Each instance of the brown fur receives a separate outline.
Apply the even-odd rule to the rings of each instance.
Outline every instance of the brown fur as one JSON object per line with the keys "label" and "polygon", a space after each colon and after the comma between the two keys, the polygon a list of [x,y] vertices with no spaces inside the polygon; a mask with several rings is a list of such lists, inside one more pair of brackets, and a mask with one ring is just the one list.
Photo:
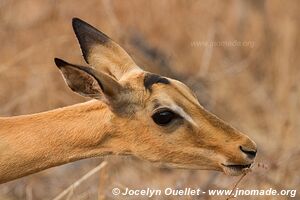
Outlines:
{"label": "brown fur", "polygon": [[[179,81],[168,79],[168,84],[156,83],[151,83],[151,92],[145,88],[144,81],[148,73],[142,70],[136,65],[125,51],[110,39],[105,39],[105,45],[97,42],[102,40],[95,40],[97,34],[93,28],[93,40],[89,40],[89,31],[84,32],[87,23],[79,24],[81,29],[79,38],[82,48],[89,48],[83,50],[88,61],[97,70],[89,70],[85,67],[78,67],[62,61],[56,63],[61,71],[68,85],[76,92],[82,95],[98,99],[81,104],[37,114],[7,118],[0,118],[0,183],[5,182],[55,166],[85,158],[114,154],[119,155],[133,155],[151,162],[163,164],[173,167],[195,169],[207,169],[223,171],[229,174],[236,175],[243,171],[233,171],[224,166],[229,164],[242,165],[251,164],[254,160],[240,150],[240,146],[255,152],[257,147],[253,141],[203,108],[189,88]],[[173,109],[183,117],[168,126],[159,126],[150,117],[161,107]],[[96,41],[96,43],[84,44],[85,41]],[[74,23],[83,23],[78,20]],[[98,36],[103,38],[103,33]]]}

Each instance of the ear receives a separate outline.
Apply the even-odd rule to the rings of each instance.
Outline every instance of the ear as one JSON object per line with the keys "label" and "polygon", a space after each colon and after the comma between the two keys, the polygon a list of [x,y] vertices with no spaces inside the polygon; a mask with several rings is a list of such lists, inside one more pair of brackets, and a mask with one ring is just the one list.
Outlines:
{"label": "ear", "polygon": [[97,70],[110,75],[114,77],[119,80],[126,74],[133,70],[141,70],[134,62],[130,56],[126,52],[126,51],[117,44],[106,35],[92,26],[85,22],[77,18],[73,18],[72,24],[75,33],[80,45],[85,61],[93,67],[95,67]]}
{"label": "ear", "polygon": [[97,71],[91,68],[77,65],[74,65],[60,59],[54,58],[55,63],[60,70],[68,86],[75,92],[83,96],[98,99],[103,99],[111,101],[118,99],[121,93],[122,89],[121,85],[115,80],[111,77],[107,75]]}

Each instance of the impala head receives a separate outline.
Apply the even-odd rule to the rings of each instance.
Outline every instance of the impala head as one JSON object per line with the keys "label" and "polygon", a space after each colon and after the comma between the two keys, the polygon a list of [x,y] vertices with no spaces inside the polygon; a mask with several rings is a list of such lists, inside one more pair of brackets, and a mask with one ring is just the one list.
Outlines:
{"label": "impala head", "polygon": [[85,67],[71,64],[59,59],[54,60],[61,71],[68,85],[73,91],[85,96],[94,98],[106,103],[113,114],[112,122],[122,128],[117,135],[127,147],[129,152],[134,155],[152,162],[164,164],[174,167],[182,168],[219,170],[231,175],[239,175],[253,163],[256,153],[256,144],[248,137],[224,122],[203,108],[191,90],[181,82],[144,71],[136,65],[129,55],[117,44],[107,36],[90,25],[79,19],[73,19],[73,27],[83,53],[84,59],[92,67]]}

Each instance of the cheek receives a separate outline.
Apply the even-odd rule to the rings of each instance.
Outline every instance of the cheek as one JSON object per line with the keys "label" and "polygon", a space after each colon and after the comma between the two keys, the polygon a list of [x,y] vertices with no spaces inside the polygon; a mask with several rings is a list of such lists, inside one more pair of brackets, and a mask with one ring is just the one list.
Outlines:
{"label": "cheek", "polygon": [[194,134],[188,129],[182,125],[178,127],[174,127],[174,130],[161,131],[160,131],[159,135],[160,134],[164,144],[169,145],[173,145],[172,148],[182,148],[187,147],[189,148],[197,146],[193,137]]}
{"label": "cheek", "polygon": [[176,135],[177,135],[184,141],[192,145],[199,143],[201,140],[202,142],[201,138],[197,132],[194,127],[187,123],[183,123],[176,131]]}

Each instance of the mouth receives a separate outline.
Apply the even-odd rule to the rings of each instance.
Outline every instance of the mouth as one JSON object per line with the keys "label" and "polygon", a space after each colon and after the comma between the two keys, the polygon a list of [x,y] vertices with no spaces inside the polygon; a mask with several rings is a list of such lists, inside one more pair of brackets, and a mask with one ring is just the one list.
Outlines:
{"label": "mouth", "polygon": [[222,164],[224,173],[232,176],[237,176],[242,174],[249,169],[250,169],[252,163],[248,164],[232,164],[228,165]]}

